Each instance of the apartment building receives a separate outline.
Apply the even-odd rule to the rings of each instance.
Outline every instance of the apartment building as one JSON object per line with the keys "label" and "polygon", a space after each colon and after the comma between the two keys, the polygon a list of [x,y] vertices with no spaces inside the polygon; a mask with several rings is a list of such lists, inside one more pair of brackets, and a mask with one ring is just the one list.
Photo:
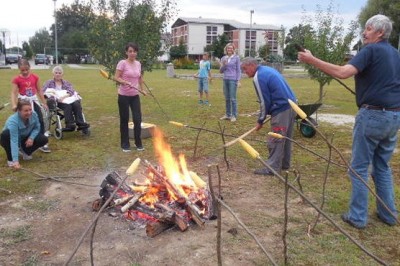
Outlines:
{"label": "apartment building", "polygon": [[283,55],[283,51],[279,44],[279,39],[281,38],[282,32],[281,28],[273,25],[246,24],[232,20],[201,18],[194,18],[180,17],[171,25],[172,45],[175,46],[179,45],[181,40],[186,44],[189,56],[194,57],[199,56],[203,53],[206,46],[211,44],[220,35],[226,33],[230,41],[235,45],[237,54],[238,54],[242,57],[248,56],[250,50],[257,53],[258,49],[267,43],[270,49],[270,53],[275,54]]}

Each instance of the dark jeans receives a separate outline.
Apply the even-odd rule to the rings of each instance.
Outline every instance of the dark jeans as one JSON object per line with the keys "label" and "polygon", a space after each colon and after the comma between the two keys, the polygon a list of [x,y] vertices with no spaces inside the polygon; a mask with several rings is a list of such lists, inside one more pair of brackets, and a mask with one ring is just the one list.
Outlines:
{"label": "dark jeans", "polygon": [[[21,139],[21,148],[26,154],[30,155],[40,147],[41,147],[48,143],[48,139],[44,134],[40,133],[39,133],[34,140],[33,145],[29,147],[26,147],[25,143],[28,138],[28,137]],[[6,152],[8,161],[13,161],[11,152],[10,137],[10,133],[9,129],[5,129],[1,134],[0,139],[0,143]]]}
{"label": "dark jeans", "polygon": [[118,103],[120,119],[120,126],[121,144],[121,148],[126,149],[130,149],[128,122],[129,124],[129,109],[131,109],[134,126],[134,135],[135,143],[136,147],[142,147],[141,134],[141,124],[142,120],[140,99],[139,95],[133,96],[128,96],[118,95]]}
{"label": "dark jeans", "polygon": [[40,125],[40,133],[44,134],[45,130],[43,118],[43,114],[44,115],[40,106],[35,102],[33,102],[34,111],[37,113]]}
{"label": "dark jeans", "polygon": [[67,127],[72,126],[74,126],[75,122],[78,126],[86,125],[83,117],[82,110],[81,102],[79,100],[70,104],[58,103],[57,104],[59,108],[63,110],[65,119],[65,123]]}

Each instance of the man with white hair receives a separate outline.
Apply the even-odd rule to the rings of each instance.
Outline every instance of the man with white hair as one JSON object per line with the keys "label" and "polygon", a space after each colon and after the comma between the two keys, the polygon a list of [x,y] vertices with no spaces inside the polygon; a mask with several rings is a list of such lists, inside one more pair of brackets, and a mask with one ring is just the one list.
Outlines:
{"label": "man with white hair", "polygon": [[[336,78],[345,79],[355,75],[356,103],[359,109],[353,131],[353,139],[351,167],[364,181],[368,183],[368,167],[372,164],[371,176],[375,184],[376,193],[388,209],[385,208],[381,202],[377,201],[377,217],[386,224],[394,226],[397,222],[397,212],[394,199],[394,193],[392,175],[389,163],[397,143],[397,133],[400,127],[400,53],[387,42],[392,30],[392,23],[389,18],[383,15],[375,15],[366,21],[363,37],[364,46],[357,55],[350,60],[345,66],[335,65],[321,60],[313,56],[311,52],[307,50],[298,53],[298,60],[307,63]],[[349,171],[352,184],[352,190],[349,211],[341,216],[343,221],[358,229],[366,228],[368,217],[368,188],[353,172]]]}

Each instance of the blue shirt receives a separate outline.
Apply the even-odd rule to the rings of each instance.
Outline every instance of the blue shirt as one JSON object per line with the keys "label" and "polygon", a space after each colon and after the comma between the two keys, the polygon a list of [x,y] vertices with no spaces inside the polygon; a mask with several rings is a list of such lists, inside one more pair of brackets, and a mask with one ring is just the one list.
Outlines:
{"label": "blue shirt", "polygon": [[260,112],[258,120],[258,123],[262,123],[266,119],[267,114],[274,115],[291,108],[288,102],[288,98],[296,103],[296,98],[294,93],[289,86],[283,77],[276,69],[266,66],[261,66],[260,64],[257,68],[253,81],[255,88],[260,104]]}
{"label": "blue shirt", "polygon": [[34,111],[29,119],[26,125],[19,115],[19,112],[16,112],[8,118],[3,129],[4,130],[8,129],[10,133],[10,140],[11,152],[12,158],[14,162],[19,161],[18,159],[19,149],[22,139],[28,138],[28,137],[34,140],[40,131],[40,125],[38,115]]}
{"label": "blue shirt", "polygon": [[377,43],[369,44],[362,48],[359,53],[348,62],[358,70],[358,74],[355,75],[356,99],[356,103],[359,108],[364,104],[388,108],[396,108],[400,107],[400,55],[398,51],[385,40]]}
{"label": "blue shirt", "polygon": [[208,78],[209,74],[209,72],[211,68],[210,62],[206,60],[201,60],[199,64],[199,72],[198,77],[201,78]]}

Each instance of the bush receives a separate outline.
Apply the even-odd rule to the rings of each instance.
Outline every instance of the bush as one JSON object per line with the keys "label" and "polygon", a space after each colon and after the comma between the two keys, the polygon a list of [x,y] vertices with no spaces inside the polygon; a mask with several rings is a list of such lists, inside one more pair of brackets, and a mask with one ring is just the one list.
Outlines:
{"label": "bush", "polygon": [[152,69],[166,69],[166,64],[162,61],[158,61],[156,62],[152,65]]}
{"label": "bush", "polygon": [[219,69],[220,67],[220,62],[215,60],[211,62],[211,69]]}
{"label": "bush", "polygon": [[175,69],[195,69],[199,68],[194,64],[194,62],[192,59],[188,59],[185,57],[177,59],[176,59],[172,62],[174,66]]}

